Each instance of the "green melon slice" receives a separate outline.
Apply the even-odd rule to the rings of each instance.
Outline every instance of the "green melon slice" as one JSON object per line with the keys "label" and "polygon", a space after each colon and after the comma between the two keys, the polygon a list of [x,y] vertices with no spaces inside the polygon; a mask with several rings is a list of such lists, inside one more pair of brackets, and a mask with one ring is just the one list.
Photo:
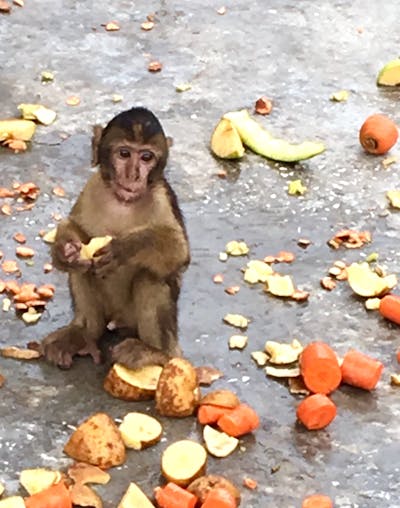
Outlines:
{"label": "green melon slice", "polygon": [[293,162],[308,159],[317,155],[324,151],[325,147],[323,143],[317,142],[306,141],[299,144],[294,144],[282,139],[275,138],[257,122],[251,118],[247,110],[226,113],[223,118],[231,121],[233,125],[237,130],[243,143],[256,153],[267,158],[284,162]]}
{"label": "green melon slice", "polygon": [[212,135],[211,142],[211,149],[216,156],[226,159],[234,159],[242,157],[244,153],[244,148],[238,132],[230,120],[223,118],[219,122]]}
{"label": "green melon slice", "polygon": [[380,71],[377,78],[377,84],[383,86],[396,86],[400,85],[400,57],[387,63]]}

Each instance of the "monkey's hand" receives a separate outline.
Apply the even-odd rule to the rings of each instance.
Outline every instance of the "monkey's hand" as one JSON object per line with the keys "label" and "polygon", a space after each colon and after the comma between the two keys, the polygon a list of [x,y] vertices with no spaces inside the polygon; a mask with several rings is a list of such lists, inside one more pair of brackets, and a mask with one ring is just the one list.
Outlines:
{"label": "monkey's hand", "polygon": [[90,269],[91,265],[91,260],[80,258],[81,241],[72,240],[64,242],[58,242],[54,245],[53,252],[53,257],[56,262],[56,266],[61,269],[67,270],[78,270],[82,272],[86,272]]}
{"label": "monkey's hand", "polygon": [[123,262],[121,245],[119,239],[112,239],[109,243],[100,249],[96,251],[93,257],[92,262],[92,269],[94,273],[97,277],[102,278],[106,276],[116,270]]}
{"label": "monkey's hand", "polygon": [[170,357],[169,355],[151,346],[147,345],[138,339],[125,339],[112,349],[112,359],[114,363],[119,363],[130,369],[135,369],[144,367],[150,365],[159,365],[164,366],[169,361]]}
{"label": "monkey's hand", "polygon": [[95,341],[86,340],[82,334],[82,330],[72,325],[61,328],[49,335],[41,342],[40,350],[47,360],[63,369],[67,369],[71,367],[75,355],[83,356],[88,355],[92,356],[95,363],[100,363],[100,353]]}

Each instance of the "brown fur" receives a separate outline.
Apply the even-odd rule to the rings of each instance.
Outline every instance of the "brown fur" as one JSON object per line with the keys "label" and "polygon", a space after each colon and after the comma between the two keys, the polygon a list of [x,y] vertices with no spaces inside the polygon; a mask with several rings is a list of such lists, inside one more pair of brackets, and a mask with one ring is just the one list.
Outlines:
{"label": "brown fur", "polygon": [[[113,360],[132,368],[156,362],[163,364],[171,357],[181,354],[177,333],[177,307],[182,273],[189,264],[190,254],[185,227],[175,195],[162,174],[168,156],[168,146],[161,126],[138,123],[136,119],[153,115],[140,107],[120,115],[122,118],[113,132],[113,124],[119,117],[110,122],[100,138],[100,171],[90,178],[72,209],[68,219],[60,223],[52,253],[55,266],[68,272],[72,298],[74,302],[75,316],[70,324],[52,333],[42,341],[42,349],[48,360],[64,368],[71,366],[73,355],[91,354],[95,361],[100,361],[96,343],[103,334],[109,322],[114,322],[117,327],[130,332],[135,339],[127,339],[113,349]],[[96,254],[94,260],[81,260],[78,255],[82,243],[87,243],[92,237],[111,235],[114,239]],[[142,151],[156,154],[150,161],[141,158]],[[120,146],[131,153],[130,157],[120,156]],[[124,187],[120,195],[120,181]],[[121,128],[125,135],[121,140]]]}

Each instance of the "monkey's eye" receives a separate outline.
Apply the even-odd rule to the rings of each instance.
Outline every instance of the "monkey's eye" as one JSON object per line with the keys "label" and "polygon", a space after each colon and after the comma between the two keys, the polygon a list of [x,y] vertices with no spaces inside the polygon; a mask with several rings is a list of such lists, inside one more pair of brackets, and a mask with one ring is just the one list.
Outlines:
{"label": "monkey's eye", "polygon": [[132,155],[131,154],[129,150],[124,148],[120,148],[118,153],[121,158],[128,158]]}
{"label": "monkey's eye", "polygon": [[146,162],[150,162],[154,157],[154,154],[150,151],[145,151],[143,152],[142,152],[140,157],[142,161]]}

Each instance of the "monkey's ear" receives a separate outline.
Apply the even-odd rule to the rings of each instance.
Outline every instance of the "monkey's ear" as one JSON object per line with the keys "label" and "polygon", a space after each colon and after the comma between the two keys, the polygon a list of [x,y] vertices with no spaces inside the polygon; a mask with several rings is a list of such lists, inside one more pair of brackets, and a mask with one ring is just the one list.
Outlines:
{"label": "monkey's ear", "polygon": [[166,139],[168,148],[171,148],[173,145],[173,138],[169,136],[166,136]]}
{"label": "monkey's ear", "polygon": [[92,167],[96,166],[99,162],[98,151],[99,146],[101,137],[102,136],[103,128],[101,125],[95,125],[93,126],[92,147],[92,154],[91,163]]}

